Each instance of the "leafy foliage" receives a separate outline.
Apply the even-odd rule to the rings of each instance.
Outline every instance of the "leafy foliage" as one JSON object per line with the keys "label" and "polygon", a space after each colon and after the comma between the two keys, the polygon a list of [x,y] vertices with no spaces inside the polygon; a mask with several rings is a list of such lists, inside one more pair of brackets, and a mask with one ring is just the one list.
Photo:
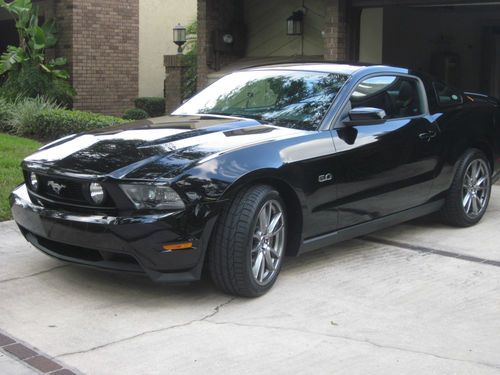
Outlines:
{"label": "leafy foliage", "polygon": [[145,119],[149,117],[148,113],[145,110],[137,108],[133,108],[128,110],[127,110],[122,117],[123,119],[130,120],[136,120]]}
{"label": "leafy foliage", "polygon": [[30,127],[23,128],[23,135],[25,135],[47,140],[54,139],[70,134],[82,132],[100,128],[104,128],[112,125],[127,122],[117,117],[103,115],[80,111],[74,111],[63,109],[48,109],[38,113],[34,118]]}
{"label": "leafy foliage", "polygon": [[155,117],[164,115],[165,111],[165,99],[162,97],[140,97],[135,99],[134,100],[134,104],[137,109],[140,109],[146,112],[148,116],[146,117]]}
{"label": "leafy foliage", "polygon": [[72,87],[67,81],[59,79],[55,79],[51,76],[43,72],[38,68],[29,64],[25,64],[17,69],[10,71],[6,79],[0,89],[0,96],[7,98],[14,99],[20,97],[26,97],[33,98],[43,96],[52,99],[63,106],[67,107],[71,106],[72,98],[75,93]]}
{"label": "leafy foliage", "polygon": [[184,58],[186,63],[188,67],[185,74],[185,78],[183,86],[182,99],[183,100],[189,99],[191,97],[196,93],[197,87],[197,40],[196,36],[197,32],[197,21],[194,21],[187,26],[188,39],[185,47],[185,51]]}
{"label": "leafy foliage", "polygon": [[[66,63],[66,59],[61,57],[48,60],[45,54],[45,49],[54,47],[57,42],[55,22],[49,19],[40,25],[38,8],[32,4],[32,0],[13,0],[9,2],[0,0],[0,6],[8,11],[15,18],[15,25],[19,36],[20,46],[8,46],[7,51],[0,56],[0,75],[8,74],[2,89],[2,95],[12,96],[14,94],[32,97],[40,95],[56,94],[56,100],[64,99],[61,103],[68,104],[68,97],[75,95],[68,83],[63,84],[69,77],[68,73],[62,68]],[[28,81],[35,78],[36,88],[29,88]]]}
{"label": "leafy foliage", "polygon": [[45,49],[54,47],[57,43],[55,23],[51,20],[41,25],[39,23],[38,9],[32,5],[31,0],[14,0],[8,3],[4,0],[0,0],[0,6],[5,9],[15,17],[15,24],[19,35],[20,47],[9,46],[6,53],[4,53],[0,59],[0,75],[14,68],[18,64],[22,65],[28,63],[39,67],[46,72],[52,74],[55,78],[68,79],[68,74],[63,70],[58,68],[66,64],[66,59],[60,57],[46,61],[45,54]]}
{"label": "leafy foliage", "polygon": [[13,130],[12,125],[12,118],[14,113],[13,108],[13,104],[5,99],[5,98],[0,97],[0,132],[10,132]]}

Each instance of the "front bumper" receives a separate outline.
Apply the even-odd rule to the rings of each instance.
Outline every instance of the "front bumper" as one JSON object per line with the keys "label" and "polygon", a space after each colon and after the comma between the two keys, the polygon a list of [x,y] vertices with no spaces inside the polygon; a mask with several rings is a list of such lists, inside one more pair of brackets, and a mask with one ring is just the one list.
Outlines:
{"label": "front bumper", "polygon": [[[9,197],[14,219],[27,240],[44,253],[65,261],[111,270],[145,273],[154,281],[163,282],[186,282],[199,280],[204,262],[204,258],[211,232],[216,220],[219,203],[201,205],[185,211],[162,213],[152,215],[119,217],[91,215],[48,209],[32,202],[24,184],[16,188]],[[164,251],[161,245],[191,241],[194,247],[184,250]]]}

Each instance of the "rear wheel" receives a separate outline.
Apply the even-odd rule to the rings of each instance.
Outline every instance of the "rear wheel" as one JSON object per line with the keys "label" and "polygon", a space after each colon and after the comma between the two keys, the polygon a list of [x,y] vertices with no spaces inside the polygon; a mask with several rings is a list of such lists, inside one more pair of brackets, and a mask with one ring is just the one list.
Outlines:
{"label": "rear wheel", "polygon": [[482,151],[475,149],[468,149],[458,162],[458,167],[453,180],[452,185],[447,195],[445,205],[442,210],[442,215],[445,222],[454,226],[465,227],[473,225],[480,221],[486,211],[489,201],[491,190],[491,170],[488,160]]}
{"label": "rear wheel", "polygon": [[286,244],[286,213],[284,203],[278,192],[268,185],[257,185],[237,194],[229,206],[222,214],[220,218],[210,245],[209,262],[210,274],[215,284],[227,293],[241,296],[254,297],[264,294],[272,287],[276,280],[280,271]]}

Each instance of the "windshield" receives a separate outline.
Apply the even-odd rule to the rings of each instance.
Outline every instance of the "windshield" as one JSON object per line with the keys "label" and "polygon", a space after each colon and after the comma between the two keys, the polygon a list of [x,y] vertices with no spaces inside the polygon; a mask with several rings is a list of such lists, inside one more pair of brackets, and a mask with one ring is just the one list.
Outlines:
{"label": "windshield", "polygon": [[262,70],[264,71],[246,71],[234,73],[222,78],[192,98],[173,113],[175,115],[211,114],[252,118],[264,123],[293,128],[308,130],[316,130],[319,126],[333,100],[349,76],[343,74],[319,72]]}

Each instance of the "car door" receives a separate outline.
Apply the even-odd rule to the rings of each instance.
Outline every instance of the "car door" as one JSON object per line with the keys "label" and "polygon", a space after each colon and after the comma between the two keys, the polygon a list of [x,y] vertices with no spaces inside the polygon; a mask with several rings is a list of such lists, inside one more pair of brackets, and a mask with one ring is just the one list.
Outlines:
{"label": "car door", "polygon": [[[428,114],[428,108],[422,83],[417,77],[388,74],[368,77],[357,84],[351,94],[345,107],[332,132],[335,146],[337,152],[336,157],[334,176],[337,188],[337,209],[339,213],[339,228],[346,227],[392,214],[425,203],[429,196],[438,160],[437,144],[439,137],[439,129]],[[386,118],[360,121],[351,121],[352,109],[363,109],[368,107],[385,110]]]}

